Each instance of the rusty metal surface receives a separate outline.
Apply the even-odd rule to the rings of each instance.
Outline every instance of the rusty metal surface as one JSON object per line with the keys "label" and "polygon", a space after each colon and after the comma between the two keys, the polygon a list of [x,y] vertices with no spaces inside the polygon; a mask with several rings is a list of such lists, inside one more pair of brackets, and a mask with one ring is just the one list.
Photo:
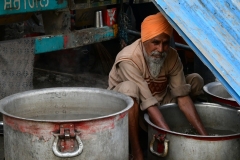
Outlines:
{"label": "rusty metal surface", "polygon": [[77,31],[73,31],[68,37],[66,35],[65,37],[65,42],[66,42],[64,47],[69,48],[74,48],[80,46],[85,46],[83,45],[91,44],[103,41],[109,40],[113,38],[115,38],[114,35],[113,29],[110,27],[105,26],[101,28],[89,28]]}
{"label": "rusty metal surface", "polygon": [[[70,159],[74,160],[78,160],[80,158],[84,160],[113,160],[120,160],[127,159],[128,155],[128,125],[127,121],[128,117],[127,116],[121,119],[112,121],[109,123],[105,120],[105,122],[101,121],[93,121],[88,124],[78,123],[73,123],[77,126],[76,130],[80,133],[80,137],[83,144],[83,152],[78,156],[70,158]],[[23,160],[40,160],[45,159],[58,160],[69,159],[69,158],[60,158],[54,155],[52,149],[52,145],[55,138],[51,133],[53,131],[57,131],[54,127],[59,125],[47,123],[41,123],[23,122],[19,121],[11,121],[16,124],[22,124],[24,123],[26,127],[31,128],[31,131],[36,133],[35,134],[31,134],[24,132],[21,130],[13,130],[9,125],[5,125],[4,134],[4,141],[5,159],[8,160],[16,159]],[[91,132],[96,131],[94,126],[105,127],[102,125],[108,125],[108,124],[114,125],[113,127],[109,126],[104,126],[107,128],[103,129],[99,128],[99,132]],[[46,129],[45,132],[40,133],[38,129]],[[33,126],[40,127],[38,128],[33,128]],[[10,135],[12,136],[5,136]]]}
{"label": "rusty metal surface", "polygon": [[[49,52],[66,49],[74,48],[86,45],[109,40],[115,38],[114,29],[110,27],[105,26],[101,28],[89,28],[80,30],[76,30],[71,32],[67,34],[52,35],[38,36],[39,37],[28,38],[28,40],[31,39],[31,41],[36,41],[29,47],[31,48],[34,47],[34,51],[33,51],[35,54],[39,54]],[[9,47],[2,47],[0,51],[4,49],[5,50],[9,51],[11,49],[20,52],[20,50],[23,55],[25,52],[32,51],[31,49],[25,45],[15,45],[13,49],[11,44],[17,44],[22,41],[28,41],[25,39],[16,39],[11,41],[11,43],[9,43]],[[6,45],[6,42],[0,42],[0,46],[2,46]],[[2,53],[5,54],[5,52]]]}
{"label": "rusty metal surface", "polygon": [[0,43],[0,95],[0,99],[15,93],[23,91],[30,90],[34,87],[32,85],[33,71],[34,49],[34,43],[33,39],[29,38],[13,40],[8,41],[4,41]]}
{"label": "rusty metal surface", "polygon": [[39,54],[54,51],[65,49],[74,48],[86,45],[95,43],[109,40],[115,38],[114,31],[114,29],[110,27],[104,26],[106,27],[98,28],[88,28],[80,30],[76,30],[71,32],[67,34],[55,35],[50,35],[35,37],[35,54]]}

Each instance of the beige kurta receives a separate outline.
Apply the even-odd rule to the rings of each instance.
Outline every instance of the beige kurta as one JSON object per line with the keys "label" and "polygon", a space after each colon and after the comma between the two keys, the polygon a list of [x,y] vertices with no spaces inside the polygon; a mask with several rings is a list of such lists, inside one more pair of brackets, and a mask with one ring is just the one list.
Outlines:
{"label": "beige kurta", "polygon": [[[151,106],[156,104],[161,103],[164,97],[167,93],[169,91],[172,97],[183,96],[188,95],[190,91],[191,86],[186,83],[185,77],[183,71],[183,67],[180,59],[177,52],[171,47],[167,53],[167,56],[162,67],[159,75],[157,78],[153,78],[151,75],[147,65],[144,58],[143,51],[143,47],[142,43],[140,39],[138,39],[132,44],[126,47],[121,51],[119,53],[116,58],[115,62],[109,75],[109,85],[108,89],[114,89],[120,84],[126,81],[130,81],[134,83],[138,86],[139,90],[139,95],[137,94],[134,96],[139,100],[140,104],[141,110],[144,110]],[[133,96],[130,93],[129,96]]]}

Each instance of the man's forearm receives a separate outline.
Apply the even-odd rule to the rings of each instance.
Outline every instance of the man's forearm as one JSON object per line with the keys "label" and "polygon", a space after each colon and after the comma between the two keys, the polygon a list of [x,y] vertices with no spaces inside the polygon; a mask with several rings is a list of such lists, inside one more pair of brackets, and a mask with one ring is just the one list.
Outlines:
{"label": "man's forearm", "polygon": [[158,106],[152,106],[147,109],[147,110],[149,117],[151,121],[151,122],[160,127],[164,129],[170,130],[170,129],[166,122],[165,121],[163,116],[162,115],[160,111],[157,107]]}
{"label": "man's forearm", "polygon": [[182,97],[178,97],[178,104],[180,109],[185,115],[188,120],[201,135],[207,135],[207,133],[202,123],[200,118],[192,101],[190,97],[189,96],[186,96]]}

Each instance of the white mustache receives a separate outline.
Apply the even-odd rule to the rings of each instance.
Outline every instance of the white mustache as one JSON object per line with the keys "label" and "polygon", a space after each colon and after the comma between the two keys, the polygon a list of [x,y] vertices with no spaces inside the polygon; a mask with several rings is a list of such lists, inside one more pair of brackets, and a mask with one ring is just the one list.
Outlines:
{"label": "white mustache", "polygon": [[164,58],[166,56],[166,52],[162,52],[154,51],[152,52],[151,52],[150,56],[160,56],[160,58]]}
{"label": "white mustache", "polygon": [[161,53],[157,51],[153,51],[153,53],[152,51],[150,55],[153,56],[161,56]]}

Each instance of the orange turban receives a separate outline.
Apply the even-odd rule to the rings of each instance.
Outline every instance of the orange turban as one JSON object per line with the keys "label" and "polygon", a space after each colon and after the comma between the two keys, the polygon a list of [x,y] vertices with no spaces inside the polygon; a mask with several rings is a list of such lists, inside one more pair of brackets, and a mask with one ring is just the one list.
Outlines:
{"label": "orange turban", "polygon": [[164,33],[168,34],[171,38],[173,29],[172,27],[161,13],[160,12],[154,15],[151,15],[149,16],[144,19],[141,25],[141,36],[142,42],[144,42],[162,33]]}

